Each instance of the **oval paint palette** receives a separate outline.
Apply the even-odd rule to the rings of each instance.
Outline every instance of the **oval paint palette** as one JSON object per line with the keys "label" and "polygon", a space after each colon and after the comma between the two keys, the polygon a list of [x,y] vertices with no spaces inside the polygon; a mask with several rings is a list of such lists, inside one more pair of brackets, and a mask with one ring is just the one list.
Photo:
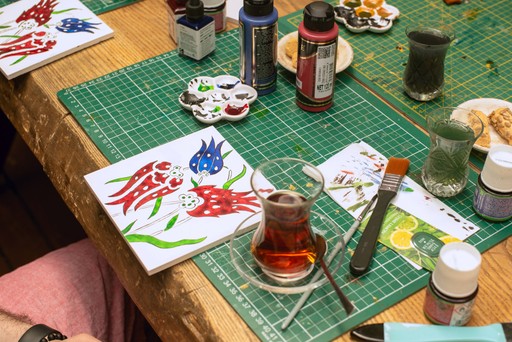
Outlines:
{"label": "oval paint palette", "polygon": [[208,124],[212,124],[223,119],[229,121],[237,121],[246,117],[249,112],[249,105],[253,103],[257,98],[257,93],[255,89],[247,85],[241,83],[240,79],[236,77],[228,75],[222,75],[214,78],[210,77],[200,76],[193,79],[188,83],[188,89],[183,92],[179,95],[179,103],[186,109],[192,112],[195,118],[201,122]]}

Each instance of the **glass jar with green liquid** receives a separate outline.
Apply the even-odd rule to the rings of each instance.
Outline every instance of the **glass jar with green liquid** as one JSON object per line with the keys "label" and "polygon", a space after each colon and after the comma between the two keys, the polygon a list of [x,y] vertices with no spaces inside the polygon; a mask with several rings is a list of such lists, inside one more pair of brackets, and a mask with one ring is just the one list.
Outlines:
{"label": "glass jar with green liquid", "polygon": [[450,197],[462,192],[466,185],[469,173],[468,162],[470,153],[474,143],[483,132],[484,126],[480,118],[469,110],[460,108],[445,107],[434,110],[427,114],[426,119],[431,143],[428,155],[422,170],[422,180],[427,190],[434,195],[440,197]]}

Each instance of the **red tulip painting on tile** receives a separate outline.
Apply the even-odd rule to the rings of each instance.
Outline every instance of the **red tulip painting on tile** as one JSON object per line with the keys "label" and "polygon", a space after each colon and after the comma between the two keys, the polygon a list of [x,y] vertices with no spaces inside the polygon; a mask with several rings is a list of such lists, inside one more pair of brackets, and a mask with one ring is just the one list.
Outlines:
{"label": "red tulip painting on tile", "polygon": [[154,161],[142,167],[132,175],[126,185],[120,190],[109,197],[123,197],[105,204],[112,205],[123,204],[123,214],[126,215],[129,209],[133,207],[133,210],[137,210],[143,205],[152,200],[156,200],[172,193],[179,189],[183,181],[183,174],[180,166],[174,166],[169,162],[158,162]]}
{"label": "red tulip painting on tile", "polygon": [[[51,50],[55,46],[57,42],[52,35],[51,35],[46,32],[43,31],[35,33],[33,32],[25,35],[8,43],[0,44],[0,59],[8,57],[17,56],[21,56],[25,57],[29,55],[42,53]],[[19,63],[22,59],[18,59],[18,60],[12,64]]]}
{"label": "red tulip painting on tile", "polygon": [[15,20],[18,24],[32,20],[38,25],[36,26],[41,26],[49,22],[51,18],[51,15],[55,7],[59,3],[55,0],[42,0],[30,8],[22,12],[20,16]]}

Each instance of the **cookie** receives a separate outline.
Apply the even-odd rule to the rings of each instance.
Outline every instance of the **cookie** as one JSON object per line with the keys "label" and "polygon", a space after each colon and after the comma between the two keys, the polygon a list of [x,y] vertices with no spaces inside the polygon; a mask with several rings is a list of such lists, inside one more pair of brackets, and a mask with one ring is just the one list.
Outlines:
{"label": "cookie", "polygon": [[512,145],[512,112],[509,108],[505,107],[501,107],[493,111],[489,116],[489,121],[496,131],[502,138],[506,140],[509,145]]}
{"label": "cookie", "polygon": [[[480,136],[476,141],[475,144],[480,146],[489,148],[490,147],[491,139],[489,131],[489,118],[482,112],[478,110],[471,110],[471,112],[478,116],[482,122],[484,126],[483,132]],[[476,119],[473,118],[469,120],[470,127],[474,130],[479,128],[480,124],[479,123]]]}
{"label": "cookie", "polygon": [[293,59],[294,54],[297,54],[298,48],[298,37],[294,36],[293,35],[286,43],[285,48],[285,52],[288,57]]}

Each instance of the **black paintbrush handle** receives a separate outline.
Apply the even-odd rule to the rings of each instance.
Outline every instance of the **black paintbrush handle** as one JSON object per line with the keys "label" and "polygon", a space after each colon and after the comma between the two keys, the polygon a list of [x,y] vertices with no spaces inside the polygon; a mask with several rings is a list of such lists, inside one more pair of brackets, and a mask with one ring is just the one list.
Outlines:
{"label": "black paintbrush handle", "polygon": [[396,196],[396,192],[388,191],[379,191],[379,196],[377,202],[366,227],[356,247],[355,251],[350,260],[350,271],[353,275],[358,276],[367,272],[373,256],[375,248],[380,232],[382,223],[388,207],[392,199]]}

